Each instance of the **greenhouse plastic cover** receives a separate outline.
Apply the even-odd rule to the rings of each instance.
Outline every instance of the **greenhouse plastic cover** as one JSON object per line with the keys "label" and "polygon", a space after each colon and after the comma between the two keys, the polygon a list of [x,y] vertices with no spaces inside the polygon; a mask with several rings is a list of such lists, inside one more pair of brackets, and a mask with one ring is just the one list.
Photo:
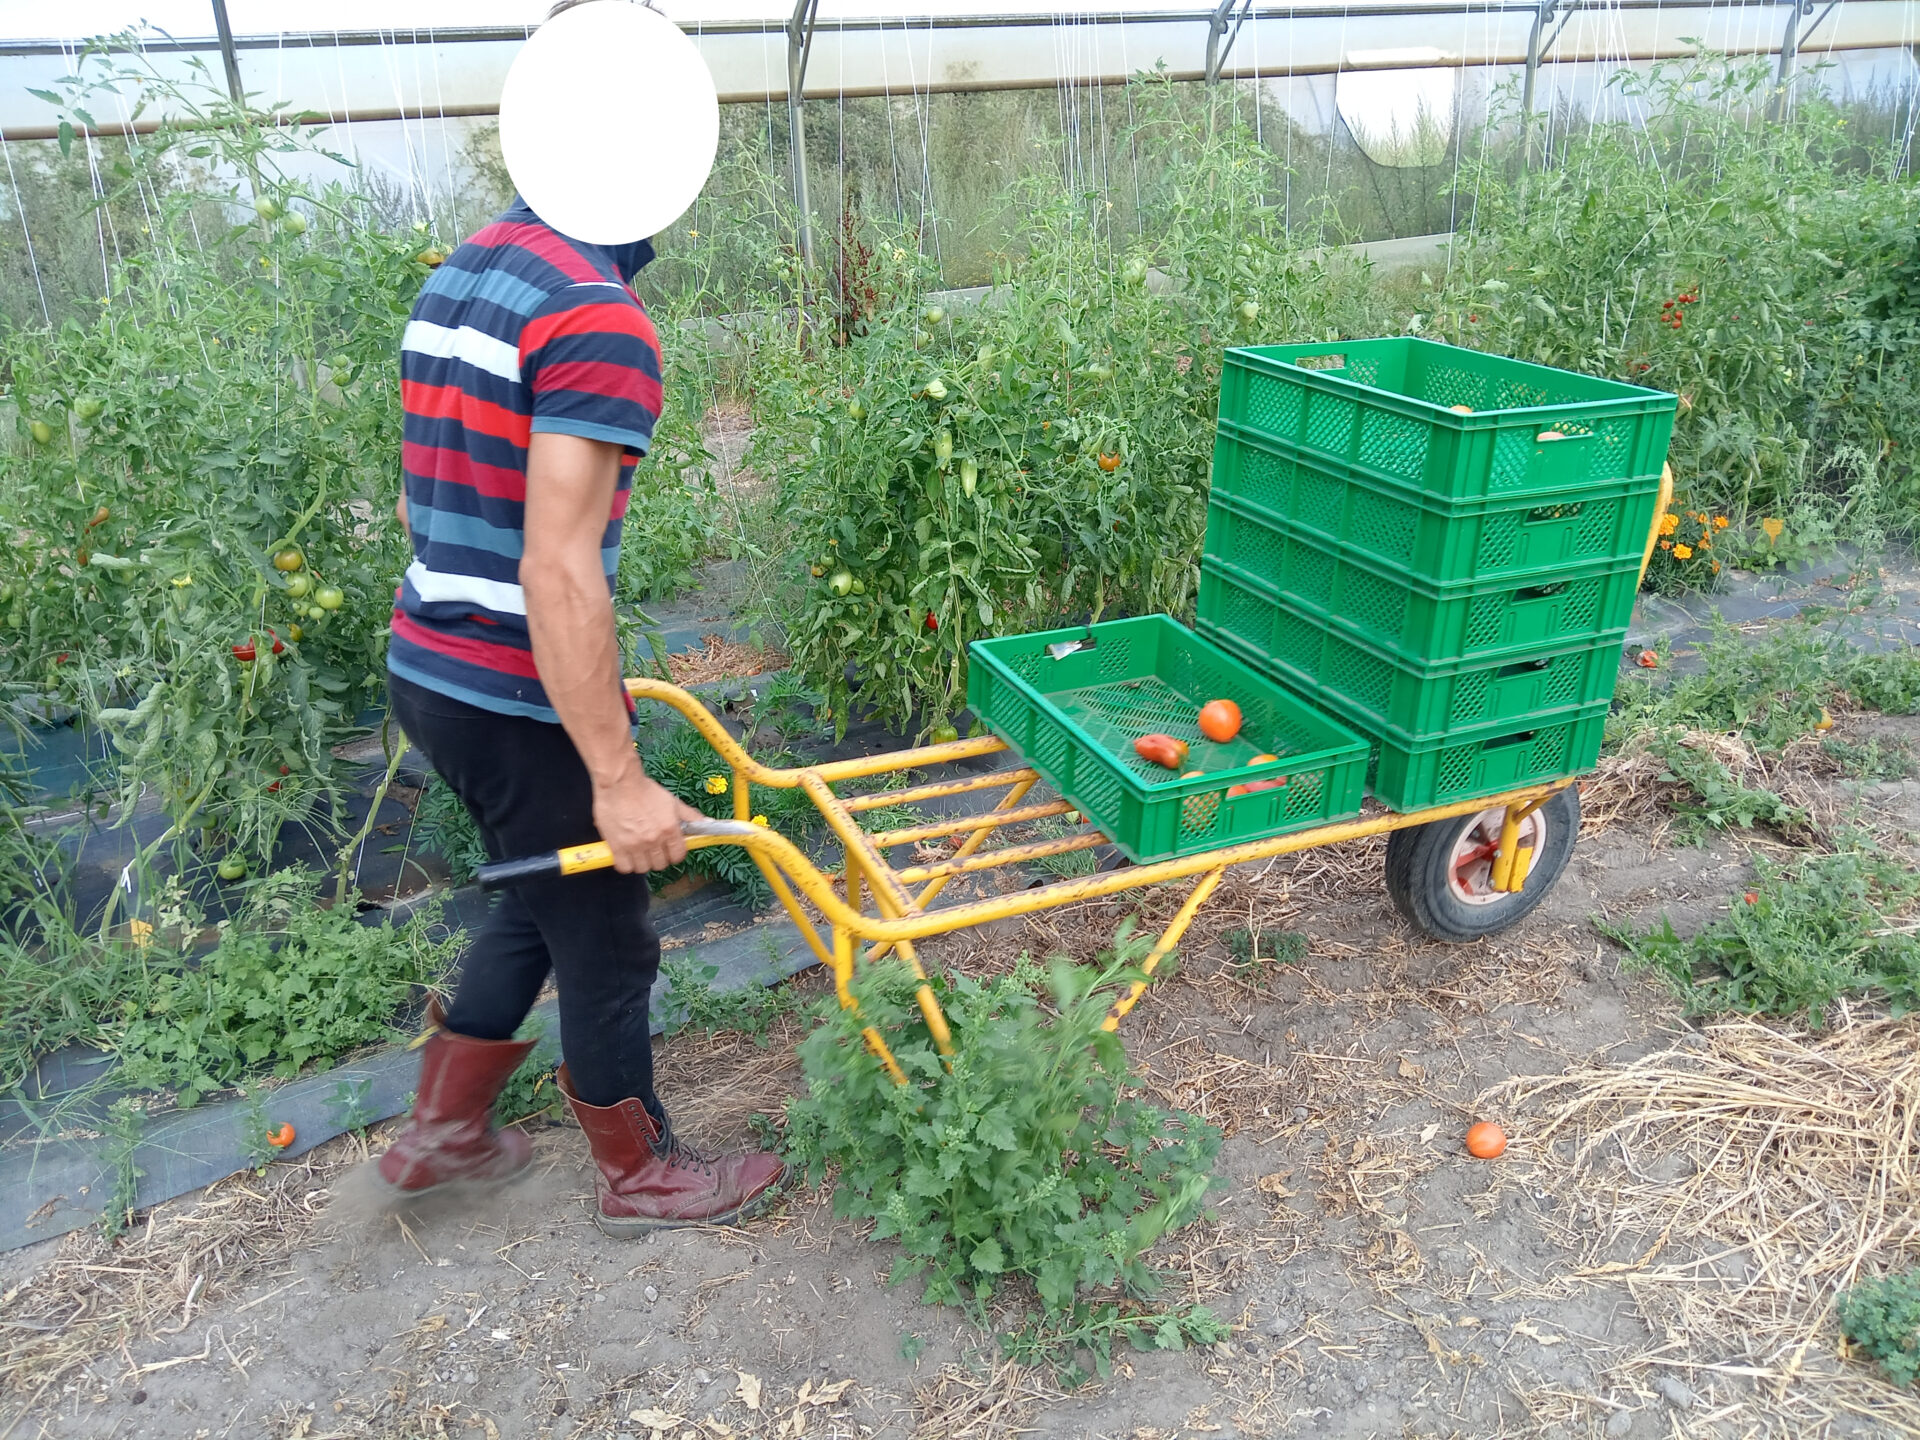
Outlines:
{"label": "greenhouse plastic cover", "polygon": [[[1162,65],[1174,78],[1198,78],[1204,69],[1211,8],[1104,3],[1041,11],[1013,0],[972,0],[963,11],[921,0],[881,11],[859,1],[821,0],[805,87],[807,96],[840,97],[1113,82]],[[399,0],[333,0],[322,10],[271,0],[228,0],[244,85],[262,101],[286,113],[371,119],[489,114],[524,35],[545,14],[547,0]],[[1535,12],[1533,4],[1469,4],[1467,0],[1367,0],[1353,4],[1256,5],[1233,42],[1223,73],[1241,78],[1524,63]],[[74,0],[58,6],[12,0],[0,8],[0,130],[9,138],[45,137],[56,118],[49,105],[27,93],[71,72],[81,37],[148,22],[174,37],[186,54],[157,42],[149,50],[155,64],[171,70],[195,57],[219,75],[208,0],[160,0],[135,7],[116,0]],[[1779,49],[1788,7],[1773,3],[1629,2],[1559,11],[1547,63],[1626,61],[1690,54],[1699,46],[1734,53],[1768,53]],[[724,101],[767,101],[786,96],[789,7],[760,0],[664,0],[661,8],[697,38]],[[1836,52],[1888,47],[1900,68],[1912,70],[1912,57],[1895,49],[1920,40],[1920,6],[1909,0],[1847,0],[1801,21],[1803,61],[1811,65]],[[327,28],[306,28],[323,12]]]}

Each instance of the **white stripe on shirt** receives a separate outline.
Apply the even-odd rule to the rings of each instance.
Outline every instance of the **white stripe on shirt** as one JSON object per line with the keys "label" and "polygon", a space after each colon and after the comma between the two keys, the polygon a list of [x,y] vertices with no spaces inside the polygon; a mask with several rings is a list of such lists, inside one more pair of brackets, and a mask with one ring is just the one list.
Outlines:
{"label": "white stripe on shirt", "polygon": [[527,612],[522,586],[475,576],[432,571],[416,559],[407,567],[406,578],[423,603],[470,603],[498,613],[524,616]]}
{"label": "white stripe on shirt", "polygon": [[453,358],[510,381],[519,381],[522,377],[518,347],[490,336],[470,326],[451,328],[413,318],[405,327],[402,345],[404,350],[439,358]]}

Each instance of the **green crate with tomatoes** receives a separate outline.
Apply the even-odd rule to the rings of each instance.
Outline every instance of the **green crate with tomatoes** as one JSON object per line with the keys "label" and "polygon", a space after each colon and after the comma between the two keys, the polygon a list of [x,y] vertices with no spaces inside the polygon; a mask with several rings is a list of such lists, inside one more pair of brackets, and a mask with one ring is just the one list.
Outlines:
{"label": "green crate with tomatoes", "polygon": [[1133,860],[1146,861],[1200,852],[1320,825],[1359,813],[1368,746],[1360,736],[1217,646],[1161,614],[971,643],[967,702],[976,715]]}
{"label": "green crate with tomatoes", "polygon": [[1219,418],[1265,438],[1443,501],[1527,495],[1635,480],[1657,481],[1668,447],[1678,398],[1665,392],[1413,337],[1238,348],[1224,354]]}

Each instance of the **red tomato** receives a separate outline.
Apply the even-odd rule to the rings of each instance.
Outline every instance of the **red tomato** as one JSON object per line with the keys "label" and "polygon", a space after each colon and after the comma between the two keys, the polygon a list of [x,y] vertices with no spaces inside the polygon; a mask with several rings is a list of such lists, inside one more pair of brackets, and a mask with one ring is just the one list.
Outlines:
{"label": "red tomato", "polygon": [[251,663],[255,661],[257,652],[254,641],[250,638],[246,643],[233,645],[231,651],[235,659],[241,663]]}
{"label": "red tomato", "polygon": [[1185,761],[1189,750],[1188,743],[1158,732],[1141,736],[1134,741],[1134,749],[1142,758],[1171,770],[1178,770]]}
{"label": "red tomato", "polygon": [[1480,1159],[1494,1159],[1503,1154],[1507,1146],[1507,1138],[1503,1130],[1492,1122],[1482,1121],[1470,1126],[1466,1136],[1466,1147],[1470,1155]]}
{"label": "red tomato", "polygon": [[1235,702],[1227,699],[1215,699],[1206,703],[1199,712],[1198,723],[1201,732],[1209,739],[1219,743],[1230,741],[1239,733],[1242,722],[1241,711]]}

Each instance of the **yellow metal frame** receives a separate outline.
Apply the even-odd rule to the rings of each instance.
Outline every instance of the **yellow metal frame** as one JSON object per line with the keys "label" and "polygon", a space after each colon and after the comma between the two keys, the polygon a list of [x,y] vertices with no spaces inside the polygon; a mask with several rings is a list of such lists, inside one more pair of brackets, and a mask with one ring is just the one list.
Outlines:
{"label": "yellow metal frame", "polygon": [[[636,677],[625,684],[634,699],[659,702],[681,713],[731,769],[735,821],[690,828],[689,849],[728,844],[744,847],[814,954],[831,969],[841,1005],[856,1009],[851,987],[858,941],[867,945],[860,959],[870,964],[895,949],[920,979],[916,997],[931,1037],[943,1056],[953,1053],[951,1032],[916,953],[915,942],[982,924],[1188,878],[1196,883],[1139,968],[1149,978],[1172,951],[1230,867],[1502,807],[1506,810],[1490,881],[1508,894],[1523,889],[1531,866],[1532,849],[1517,843],[1526,816],[1573,781],[1565,779],[1413,812],[1389,812],[933,909],[929,908],[954,877],[1103,845],[1109,837],[1091,828],[1077,835],[985,848],[997,832],[1072,812],[1069,803],[1022,804],[1041,776],[1027,766],[905,788],[841,795],[835,787],[911,770],[1001,753],[1009,747],[994,736],[795,768],[773,768],[755,760],[693,694],[669,683]],[[805,791],[840,843],[845,863],[837,876],[825,873],[785,836],[751,822],[755,785]],[[989,809],[937,822],[875,833],[863,829],[858,816],[869,810],[969,795],[985,798],[1003,792]],[[892,845],[962,836],[950,859],[895,870],[883,852]],[[608,847],[596,842],[560,852],[563,874],[611,865]],[[1670,470],[1663,472],[1654,521],[1641,567],[1643,575],[1673,490]],[[898,1082],[907,1078],[876,1029],[863,1032],[876,1056]],[[1112,1007],[1105,1025],[1112,1031],[1145,991],[1144,977]]]}

